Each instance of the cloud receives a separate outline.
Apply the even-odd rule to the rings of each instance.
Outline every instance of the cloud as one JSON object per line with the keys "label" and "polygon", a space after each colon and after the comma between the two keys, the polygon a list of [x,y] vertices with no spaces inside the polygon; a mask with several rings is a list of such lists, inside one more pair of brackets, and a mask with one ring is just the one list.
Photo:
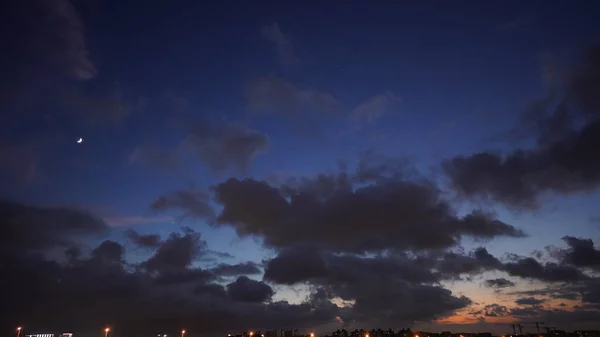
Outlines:
{"label": "cloud", "polygon": [[486,305],[483,310],[483,312],[484,316],[489,317],[502,317],[507,316],[509,315],[509,311],[507,307],[497,304],[493,303],[495,304]]}
{"label": "cloud", "polygon": [[235,301],[248,302],[265,302],[271,299],[274,294],[273,288],[263,282],[252,280],[245,276],[240,276],[233,282],[227,285],[227,291],[230,297]]}
{"label": "cloud", "polygon": [[519,305],[539,305],[545,302],[545,300],[541,299],[537,299],[533,297],[529,297],[527,298],[521,298],[516,300],[515,303]]}
{"label": "cloud", "polygon": [[264,26],[261,30],[261,36],[266,40],[270,42],[274,45],[277,55],[279,63],[283,66],[287,68],[297,65],[300,61],[296,54],[295,50],[288,37],[282,33],[278,23],[273,23],[270,25]]}
{"label": "cloud", "polygon": [[216,173],[222,172],[229,168],[234,168],[241,172],[245,172],[252,158],[257,155],[264,152],[268,149],[269,141],[266,135],[255,130],[250,129],[243,125],[234,123],[220,128],[207,125],[198,125],[194,127],[187,138],[184,143],[204,164],[208,165],[211,170]]}
{"label": "cloud", "polygon": [[[90,327],[111,324],[128,333],[133,331],[152,332],[167,324],[203,330],[209,333],[220,333],[249,327],[282,328],[288,326],[308,327],[337,321],[386,325],[394,323],[410,326],[417,322],[430,322],[454,315],[459,311],[469,310],[485,317],[503,317],[569,324],[569,319],[583,326],[596,322],[600,303],[599,281],[593,274],[587,259],[573,258],[569,253],[587,239],[565,238],[565,246],[546,263],[527,257],[496,258],[483,247],[467,252],[460,250],[433,250],[409,247],[379,250],[367,255],[351,249],[341,253],[336,244],[304,245],[302,240],[278,249],[276,256],[263,262],[264,270],[263,281],[251,279],[247,275],[261,275],[260,266],[252,262],[204,266],[201,261],[211,253],[198,232],[185,228],[179,233],[171,233],[165,241],[155,234],[142,235],[130,230],[126,234],[127,239],[153,252],[145,261],[134,263],[126,260],[126,247],[119,242],[108,240],[89,250],[75,243],[92,242],[81,238],[92,238],[110,228],[89,213],[63,208],[43,208],[5,202],[0,211],[8,230],[6,239],[0,250],[0,263],[5,276],[0,281],[1,305],[13,308],[2,320],[25,322],[30,326],[42,325],[49,329],[87,331]],[[514,297],[516,307],[498,304],[478,304],[443,287],[444,282],[479,275],[488,271],[507,273],[514,278],[535,280],[543,288],[501,294]],[[322,176],[320,184],[310,179],[287,184],[277,192],[287,196],[297,189],[324,199],[339,190]],[[300,304],[273,301],[275,290],[286,286],[305,285],[311,294]],[[552,299],[579,301],[579,307],[551,307]],[[485,281],[488,285],[499,287],[510,285],[510,281],[501,278]],[[43,309],[47,305],[58,305],[64,310],[54,313]],[[225,285],[224,277],[236,277]],[[63,249],[64,256],[57,255]],[[342,307],[333,303],[345,303]]]}
{"label": "cloud", "polygon": [[553,324],[562,325],[568,324],[572,326],[576,326],[582,323],[587,323],[587,326],[594,326],[589,323],[600,319],[600,311],[592,310],[581,308],[577,308],[574,310],[555,310],[543,309],[542,307],[535,307],[515,308],[510,310],[511,315],[517,319],[522,320],[528,320],[535,319],[546,322],[553,322]]}
{"label": "cloud", "polygon": [[437,269],[446,275],[453,277],[458,277],[463,274],[475,274],[490,270],[502,269],[502,262],[492,255],[483,247],[479,247],[469,254],[467,255],[450,252],[445,253],[442,260],[438,262]]}
{"label": "cloud", "polygon": [[144,248],[155,248],[159,247],[162,243],[161,237],[157,234],[153,234],[141,235],[135,231],[130,229],[125,233],[127,238],[137,245]]}
{"label": "cloud", "polygon": [[2,39],[8,47],[3,55],[3,59],[0,65],[3,76],[0,82],[0,105],[7,111],[29,107],[33,103],[30,97],[42,98],[46,99],[45,93],[49,91],[55,93],[56,84],[62,85],[65,78],[80,81],[92,79],[97,73],[96,67],[89,56],[89,52],[86,46],[82,20],[70,0],[45,1],[41,0],[34,0],[26,2],[11,0],[10,4],[2,14],[1,18],[2,26]]}
{"label": "cloud", "polygon": [[114,227],[131,226],[139,224],[158,223],[165,223],[174,221],[171,217],[155,217],[133,216],[127,217],[109,217],[104,219],[109,226]]}
{"label": "cloud", "polygon": [[16,247],[26,247],[30,249],[43,249],[54,246],[67,247],[80,236],[99,235],[108,232],[108,227],[104,221],[88,212],[71,208],[55,207],[42,207],[26,205],[10,201],[0,200],[0,219],[5,235],[1,235],[0,246],[11,248]]}
{"label": "cloud", "polygon": [[600,162],[597,158],[597,146],[600,142],[600,46],[595,46],[588,51],[583,64],[574,66],[562,80],[560,88],[553,88],[547,97],[531,105],[524,116],[522,125],[526,133],[535,135],[536,145],[531,148],[517,149],[504,155],[485,152],[464,156],[458,156],[444,162],[443,167],[456,191],[462,196],[468,198],[487,198],[514,208],[531,209],[540,207],[540,197],[550,194],[564,195],[595,190],[600,184]]}
{"label": "cloud", "polygon": [[337,114],[343,113],[345,110],[343,103],[334,97],[332,94],[307,87],[300,87],[294,84],[273,76],[259,78],[250,82],[246,87],[245,93],[247,101],[247,106],[250,111],[294,116],[307,117],[307,113],[322,115]]}
{"label": "cloud", "polygon": [[182,213],[179,218],[181,219],[190,218],[212,219],[216,216],[214,211],[210,204],[210,196],[207,192],[190,189],[188,190],[181,190],[170,192],[158,197],[159,198],[150,205],[151,209],[155,211],[165,211],[171,209],[180,210]]}
{"label": "cloud", "polygon": [[222,263],[211,269],[212,273],[218,276],[224,276],[226,277],[244,275],[251,275],[262,274],[262,272],[259,268],[258,265],[252,262],[244,262],[246,263],[241,263],[233,265],[226,264]]}
{"label": "cloud", "polygon": [[371,123],[385,115],[394,112],[394,109],[397,108],[401,100],[400,98],[391,92],[385,91],[386,92],[380,93],[356,106],[351,112],[349,116],[350,122],[355,129],[357,129],[361,127],[363,123]]}
{"label": "cloud", "polygon": [[144,263],[142,267],[149,271],[162,273],[167,272],[176,272],[187,269],[198,256],[206,250],[206,243],[200,240],[200,235],[187,227],[183,236],[173,232],[166,241],[160,245],[155,254]]}
{"label": "cloud", "polygon": [[563,251],[562,258],[563,262],[574,266],[590,268],[600,271],[600,250],[596,249],[592,240],[590,239],[584,239],[567,236],[562,239],[569,245],[569,250]]}
{"label": "cloud", "polygon": [[511,281],[504,278],[499,278],[497,279],[490,279],[485,281],[485,285],[488,287],[495,288],[503,288],[514,287],[515,283]]}
{"label": "cloud", "polygon": [[440,249],[454,246],[463,236],[483,239],[504,236],[520,237],[524,235],[522,231],[492,218],[481,212],[474,212],[463,217],[456,216],[450,205],[441,198],[440,192],[429,183],[398,179],[382,180],[363,187],[355,187],[353,181],[357,176],[340,173],[333,175],[321,175],[313,179],[306,179],[296,186],[286,185],[277,188],[263,181],[230,179],[214,187],[215,201],[224,207],[216,219],[217,224],[234,227],[240,236],[254,235],[263,237],[266,245],[279,248],[304,243],[319,245],[343,251],[373,251],[388,248]]}
{"label": "cloud", "polygon": [[401,102],[401,98],[389,91],[384,91],[360,103],[351,110],[347,117],[348,126],[340,132],[339,137],[345,137],[356,133],[362,130],[367,125],[374,123],[386,115],[396,112]]}
{"label": "cloud", "polygon": [[135,164],[139,163],[149,165],[163,171],[177,170],[185,159],[191,156],[197,158],[215,174],[219,175],[229,170],[244,173],[249,167],[251,160],[258,155],[267,151],[269,146],[269,139],[267,135],[256,130],[251,129],[240,123],[231,123],[226,125],[216,124],[196,124],[191,127],[187,135],[176,148],[156,148],[138,147],[129,155],[129,164]]}
{"label": "cloud", "polygon": [[[189,266],[189,262],[198,254],[199,234],[185,229],[183,234],[173,233],[158,248],[152,257],[139,265],[132,265],[122,259],[126,249],[117,242],[105,241],[91,251],[89,256],[73,254],[73,250],[69,250],[71,258],[64,262],[59,262],[39,254],[33,254],[31,246],[19,246],[9,250],[5,245],[0,252],[0,264],[5,275],[0,281],[0,296],[2,305],[13,309],[2,317],[2,323],[23,322],[31,327],[43,326],[51,330],[71,330],[93,333],[94,327],[107,325],[118,326],[120,333],[154,333],[171,325],[208,333],[225,333],[234,329],[245,329],[249,326],[279,327],[326,323],[335,320],[337,307],[314,302],[295,304],[269,301],[274,291],[266,284],[240,277],[226,287],[214,281],[214,275],[208,270]],[[64,309],[58,311],[47,311],[56,304]],[[62,242],[50,241],[61,246]]]}
{"label": "cloud", "polygon": [[313,296],[328,299],[339,298],[345,301],[353,301],[352,310],[342,315],[343,320],[352,320],[363,321],[376,318],[387,323],[395,321],[410,324],[418,320],[430,320],[452,314],[456,310],[470,305],[470,300],[464,297],[455,297],[450,291],[434,285],[439,278],[431,269],[426,260],[404,256],[381,256],[370,258],[352,255],[340,255],[324,252],[320,252],[309,246],[298,246],[281,251],[278,256],[266,262],[264,278],[271,282],[290,285],[302,283],[307,283],[317,291]]}

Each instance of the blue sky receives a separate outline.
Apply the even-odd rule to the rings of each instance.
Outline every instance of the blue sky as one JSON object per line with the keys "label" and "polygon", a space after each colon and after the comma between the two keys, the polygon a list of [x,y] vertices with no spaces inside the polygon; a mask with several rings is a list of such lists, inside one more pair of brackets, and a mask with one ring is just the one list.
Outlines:
{"label": "blue sky", "polygon": [[[38,161],[34,178],[25,180],[6,178],[1,196],[48,205],[75,205],[99,212],[110,223],[122,224],[111,235],[118,238],[124,229],[133,228],[141,233],[167,234],[185,225],[199,230],[211,249],[233,254],[232,262],[250,260],[258,262],[273,254],[252,238],[239,238],[231,228],[213,228],[198,220],[171,221],[167,214],[151,212],[150,204],[166,192],[191,186],[209,187],[231,176],[265,178],[271,175],[310,176],[324,171],[335,172],[338,160],[355,161],[359,152],[371,149],[388,156],[408,157],[428,174],[436,174],[435,167],[445,158],[485,150],[506,151],[514,146],[506,141],[492,141],[512,129],[526,104],[545,93],[543,73],[550,59],[569,60],[572,49],[592,43],[600,34],[592,2],[578,2],[576,6],[566,1],[493,1],[479,2],[405,1],[393,3],[388,1],[270,2],[239,2],[207,3],[195,1],[91,1],[79,3],[89,57],[96,67],[97,75],[81,87],[84,92],[120,98],[129,105],[127,116],[116,123],[93,123],[65,118],[38,119],[34,125],[9,130],[4,137],[14,144],[34,143]],[[183,172],[163,172],[152,166],[129,162],[131,154],[139,147],[176,148],[186,135],[186,129],[173,124],[177,121],[241,122],[268,135],[270,143],[268,151],[254,157],[246,173],[228,171],[217,177],[198,160],[185,161]],[[526,255],[549,244],[559,244],[564,234],[600,239],[600,229],[590,219],[600,215],[595,206],[600,200],[598,193],[553,198],[536,212],[515,212],[492,204],[500,219],[525,230],[530,236],[524,239],[504,238],[487,243],[489,252],[498,256],[508,252]],[[307,108],[295,115],[253,113],[244,91],[249,82],[269,75],[314,92],[328,93],[350,110],[385,92],[399,100],[379,117],[361,121],[358,131],[347,114],[325,114]],[[260,33],[266,26],[281,33],[280,47]],[[475,286],[466,289],[473,298],[482,290]],[[59,107],[45,106],[47,115],[53,116]],[[473,249],[479,243],[464,241],[465,250]],[[277,296],[293,295],[287,289]]]}

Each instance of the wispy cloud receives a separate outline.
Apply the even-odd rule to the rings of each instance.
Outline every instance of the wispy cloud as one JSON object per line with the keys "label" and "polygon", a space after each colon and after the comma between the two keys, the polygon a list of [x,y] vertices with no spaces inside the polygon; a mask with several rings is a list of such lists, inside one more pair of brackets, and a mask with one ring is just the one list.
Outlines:
{"label": "wispy cloud", "polygon": [[104,218],[104,220],[108,226],[113,227],[123,227],[136,225],[140,224],[159,223],[169,223],[173,221],[172,217],[165,216],[161,217],[134,216],[126,216],[122,217],[108,217]]}
{"label": "wispy cloud", "polygon": [[299,64],[300,60],[296,54],[295,50],[288,36],[284,35],[281,30],[278,23],[274,23],[270,25],[264,26],[261,30],[261,36],[273,44],[275,48],[277,54],[278,60],[282,66],[287,67],[291,67]]}
{"label": "wispy cloud", "polygon": [[306,87],[302,87],[274,76],[269,76],[257,79],[249,83],[246,87],[247,108],[252,112],[260,112],[289,115],[304,115],[305,112],[312,111],[321,114],[341,113],[345,110],[342,102],[329,93],[314,88]]}

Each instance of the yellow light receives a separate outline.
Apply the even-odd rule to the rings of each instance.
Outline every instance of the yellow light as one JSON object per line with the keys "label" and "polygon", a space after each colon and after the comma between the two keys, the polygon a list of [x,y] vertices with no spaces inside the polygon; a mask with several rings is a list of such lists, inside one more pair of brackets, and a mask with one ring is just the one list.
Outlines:
{"label": "yellow light", "polygon": [[186,332],[185,328],[184,330],[181,331],[182,334],[185,334]]}
{"label": "yellow light", "polygon": [[[316,335],[314,333],[310,333],[310,336],[313,337]],[[368,336],[367,335],[367,337],[368,337]]]}
{"label": "yellow light", "polygon": [[22,328],[20,325],[18,328],[17,326],[17,331],[21,331],[22,329]]}
{"label": "yellow light", "polygon": [[367,334],[365,334],[365,337],[369,337],[370,336],[367,332]]}
{"label": "yellow light", "polygon": [[251,331],[250,333],[249,331],[249,335],[252,336],[254,335],[254,332]]}
{"label": "yellow light", "polygon": [[108,332],[110,331],[110,328],[106,327],[108,328],[104,328],[106,329],[103,331]]}

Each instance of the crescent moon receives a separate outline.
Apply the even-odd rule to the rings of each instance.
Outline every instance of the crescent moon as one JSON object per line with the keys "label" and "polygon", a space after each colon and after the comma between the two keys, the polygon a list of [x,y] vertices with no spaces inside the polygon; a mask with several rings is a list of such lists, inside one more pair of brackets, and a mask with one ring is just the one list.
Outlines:
{"label": "crescent moon", "polygon": [[82,137],[81,139],[80,137],[77,141],[77,143],[82,143],[83,141]]}

